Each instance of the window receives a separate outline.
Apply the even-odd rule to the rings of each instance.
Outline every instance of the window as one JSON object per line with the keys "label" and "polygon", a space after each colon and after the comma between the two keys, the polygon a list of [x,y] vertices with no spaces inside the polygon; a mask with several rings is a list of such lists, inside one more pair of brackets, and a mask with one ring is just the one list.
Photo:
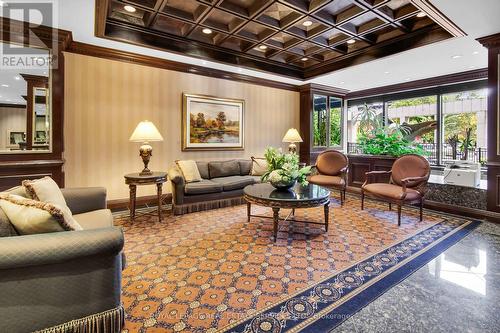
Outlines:
{"label": "window", "polygon": [[314,95],[313,102],[312,126],[313,128],[313,147],[340,147],[342,142],[342,99],[330,96],[318,95]]}
{"label": "window", "polygon": [[443,133],[442,158],[443,162],[450,160],[468,160],[482,163],[486,163],[486,152],[487,134],[486,130],[487,120],[487,89],[481,89],[479,90],[466,91],[442,95]]}
{"label": "window", "polygon": [[375,103],[355,105],[349,108],[347,114],[347,143],[348,153],[360,153],[357,144],[359,140],[363,135],[367,135],[376,128],[383,126],[383,102],[375,102]]}

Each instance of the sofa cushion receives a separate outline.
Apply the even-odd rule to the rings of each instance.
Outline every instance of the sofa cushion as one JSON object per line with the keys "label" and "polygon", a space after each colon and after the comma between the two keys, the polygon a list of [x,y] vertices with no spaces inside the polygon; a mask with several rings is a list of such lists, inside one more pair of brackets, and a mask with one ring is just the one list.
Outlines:
{"label": "sofa cushion", "polygon": [[74,215],[75,220],[81,225],[84,230],[104,228],[113,226],[113,219],[111,211],[108,209],[101,209],[93,211]]}
{"label": "sofa cushion", "polygon": [[224,191],[229,191],[234,190],[241,189],[248,185],[255,184],[255,179],[251,176],[230,176],[228,177],[212,178],[211,181],[215,182],[222,185]]}
{"label": "sofa cushion", "polygon": [[190,195],[202,194],[222,192],[223,188],[222,184],[213,182],[214,181],[203,179],[202,181],[198,182],[190,183],[186,184],[184,190],[185,194]]}
{"label": "sofa cushion", "polygon": [[16,236],[18,235],[16,231],[13,227],[4,211],[0,208],[0,237],[5,237]]}
{"label": "sofa cushion", "polygon": [[252,157],[252,165],[250,174],[253,176],[261,176],[265,174],[268,170],[268,164],[265,158],[258,158]]}
{"label": "sofa cushion", "polygon": [[238,162],[240,165],[240,175],[244,176],[246,175],[250,175],[252,166],[252,160],[248,159],[250,160],[238,160]]}
{"label": "sofa cushion", "polygon": [[208,162],[200,161],[196,161],[197,166],[200,174],[203,179],[208,179],[210,178],[209,171]]}
{"label": "sofa cushion", "polygon": [[82,228],[74,219],[68,220],[65,215],[65,213],[61,208],[54,204],[42,202],[25,198],[15,195],[2,193],[0,196],[0,207],[5,213],[12,224],[19,234],[26,235],[53,232],[76,230],[82,230]]}
{"label": "sofa cushion", "polygon": [[240,164],[235,160],[226,161],[208,162],[209,169],[210,179],[215,178],[223,177],[234,176],[240,175]]}
{"label": "sofa cushion", "polygon": [[177,160],[175,162],[183,175],[186,183],[197,182],[202,180],[199,170],[195,161],[191,160]]}
{"label": "sofa cushion", "polygon": [[32,199],[46,203],[54,204],[63,211],[65,221],[70,225],[77,223],[73,219],[71,210],[68,207],[65,199],[59,187],[55,181],[47,176],[42,178],[33,180],[24,180],[22,183],[26,190],[26,192],[30,197]]}

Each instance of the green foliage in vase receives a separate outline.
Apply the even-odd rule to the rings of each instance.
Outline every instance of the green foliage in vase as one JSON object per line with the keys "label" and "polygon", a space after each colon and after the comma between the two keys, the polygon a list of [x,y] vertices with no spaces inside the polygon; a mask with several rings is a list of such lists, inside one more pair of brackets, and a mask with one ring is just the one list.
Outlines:
{"label": "green foliage in vase", "polygon": [[403,137],[400,131],[391,132],[381,129],[374,135],[369,137],[364,135],[360,140],[359,144],[361,149],[364,154],[375,155],[387,155],[397,157],[407,154],[412,154],[425,155],[426,153],[420,145],[411,143],[403,138]]}
{"label": "green foliage in vase", "polygon": [[280,182],[280,181],[287,182],[297,180],[301,185],[305,186],[308,184],[307,177],[311,171],[310,165],[299,169],[299,156],[295,153],[283,153],[282,151],[272,147],[267,147],[264,155],[268,165],[268,170],[261,178],[263,182],[271,181]]}

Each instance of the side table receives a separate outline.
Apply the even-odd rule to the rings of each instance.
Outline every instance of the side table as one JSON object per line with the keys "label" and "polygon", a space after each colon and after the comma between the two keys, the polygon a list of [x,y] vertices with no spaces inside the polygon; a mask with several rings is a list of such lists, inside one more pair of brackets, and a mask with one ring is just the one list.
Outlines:
{"label": "side table", "polygon": [[125,174],[125,183],[129,185],[130,195],[130,203],[129,201],[130,216],[133,221],[135,217],[136,199],[136,190],[138,185],[149,185],[156,184],[157,190],[158,213],[159,223],[162,219],[161,213],[162,205],[162,188],[163,184],[167,181],[167,172],[152,172],[152,175],[142,175],[138,173]]}

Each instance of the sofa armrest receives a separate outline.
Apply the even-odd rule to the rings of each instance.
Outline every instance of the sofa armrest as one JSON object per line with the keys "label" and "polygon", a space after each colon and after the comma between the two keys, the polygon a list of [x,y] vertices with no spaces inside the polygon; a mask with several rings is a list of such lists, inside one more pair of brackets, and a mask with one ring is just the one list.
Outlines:
{"label": "sofa armrest", "polygon": [[61,190],[68,206],[73,214],[78,214],[106,208],[106,189],[102,187],[84,187],[82,188],[65,188]]}
{"label": "sofa armrest", "polygon": [[23,236],[5,237],[0,239],[0,270],[43,265],[63,263],[82,258],[94,256],[113,256],[117,255],[122,251],[124,243],[123,230],[119,227],[109,227],[109,228],[49,233]]}
{"label": "sofa armrest", "polygon": [[173,165],[169,170],[168,172],[168,176],[171,182],[172,188],[171,186],[173,204],[179,204],[177,205],[183,204],[184,194],[185,180],[181,172],[177,166]]}

